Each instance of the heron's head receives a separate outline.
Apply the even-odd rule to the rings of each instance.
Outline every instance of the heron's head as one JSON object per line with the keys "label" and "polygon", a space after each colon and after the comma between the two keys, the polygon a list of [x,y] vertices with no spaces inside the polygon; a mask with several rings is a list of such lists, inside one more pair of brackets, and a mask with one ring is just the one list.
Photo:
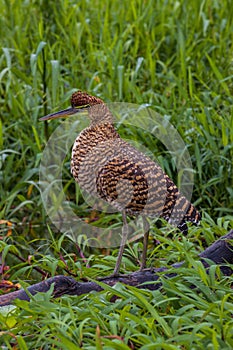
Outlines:
{"label": "heron's head", "polygon": [[76,91],[78,92],[73,93],[71,97],[71,106],[70,108],[53,113],[40,118],[41,121],[49,120],[59,118],[66,118],[73,115],[77,113],[83,112],[87,109],[92,125],[100,124],[107,122],[112,122],[112,115],[108,108],[100,98],[88,94],[88,93],[80,91]]}

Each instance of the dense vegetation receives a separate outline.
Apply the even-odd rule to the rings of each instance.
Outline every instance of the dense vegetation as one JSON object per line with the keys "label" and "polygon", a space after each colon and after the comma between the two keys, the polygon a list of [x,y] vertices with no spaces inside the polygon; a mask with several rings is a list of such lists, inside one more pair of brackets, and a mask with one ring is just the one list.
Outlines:
{"label": "dense vegetation", "polygon": [[[195,171],[192,201],[202,212],[203,219],[201,227],[190,227],[188,237],[184,237],[172,227],[164,225],[159,229],[155,227],[151,233],[148,266],[160,266],[183,260],[186,267],[181,269],[179,277],[169,281],[163,280],[163,289],[154,293],[120,285],[83,297],[64,297],[59,300],[50,300],[50,294],[36,296],[30,304],[18,301],[12,314],[5,307],[0,314],[0,342],[3,349],[140,349],[233,349],[233,335],[231,278],[223,278],[214,265],[209,276],[198,261],[197,253],[232,228],[233,216],[232,162],[233,156],[233,116],[232,112],[233,70],[232,60],[233,44],[233,9],[231,1],[204,0],[110,1],[88,1],[0,0],[0,36],[1,40],[0,63],[0,208],[2,275],[4,279],[26,286],[40,280],[44,274],[52,275],[72,273],[79,277],[93,278],[112,272],[118,249],[104,250],[89,248],[85,241],[77,245],[64,234],[58,232],[48,219],[42,203],[39,187],[39,164],[48,138],[60,122],[42,123],[37,120],[52,111],[65,108],[72,92],[77,89],[85,90],[100,97],[107,102],[116,101],[140,104],[149,103],[152,109],[167,117],[178,131],[187,146]],[[121,135],[129,139],[136,137],[160,159],[166,171],[176,180],[175,169],[166,149],[150,136],[121,126]],[[126,247],[122,272],[137,270],[141,246],[140,241]],[[69,172],[69,154],[64,165],[64,182],[69,200],[75,204],[79,191]],[[120,215],[108,216],[98,214],[98,225],[110,225],[120,219]],[[88,220],[92,220],[88,205],[82,200],[77,207]],[[119,297],[115,302],[110,302],[113,294]],[[198,286],[197,290],[190,288],[190,284]]]}

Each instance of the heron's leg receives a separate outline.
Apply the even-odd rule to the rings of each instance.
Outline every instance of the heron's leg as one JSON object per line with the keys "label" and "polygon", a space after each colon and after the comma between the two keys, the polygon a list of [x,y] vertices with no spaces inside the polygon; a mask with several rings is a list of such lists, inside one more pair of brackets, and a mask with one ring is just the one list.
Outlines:
{"label": "heron's leg", "polygon": [[142,217],[143,223],[144,238],[143,239],[143,249],[142,253],[141,262],[140,271],[141,271],[146,267],[147,251],[148,242],[149,232],[150,227],[149,223],[145,217]]}
{"label": "heron's leg", "polygon": [[123,254],[124,249],[128,236],[128,228],[127,217],[125,211],[123,211],[122,214],[123,221],[122,236],[121,242],[120,246],[116,263],[115,268],[113,272],[112,276],[114,276],[118,275],[120,267]]}

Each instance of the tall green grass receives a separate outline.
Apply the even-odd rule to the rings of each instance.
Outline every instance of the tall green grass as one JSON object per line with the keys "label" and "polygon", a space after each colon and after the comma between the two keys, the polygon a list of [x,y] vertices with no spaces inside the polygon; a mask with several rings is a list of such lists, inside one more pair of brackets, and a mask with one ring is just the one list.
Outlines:
{"label": "tall green grass", "polygon": [[[10,350],[16,343],[19,349],[46,348],[128,349],[133,348],[152,349],[232,349],[231,295],[230,280],[214,274],[203,277],[204,272],[196,265],[193,269],[197,252],[232,227],[233,215],[232,165],[233,149],[232,78],[233,8],[230,1],[200,0],[164,1],[160,0],[110,1],[88,1],[0,0],[0,106],[0,219],[13,222],[12,235],[4,238],[9,229],[2,224],[0,245],[4,262],[11,267],[6,278],[37,281],[42,277],[32,266],[38,266],[50,274],[71,272],[92,277],[112,271],[117,251],[108,252],[81,246],[91,268],[87,268],[79,255],[78,248],[66,237],[58,233],[48,220],[42,204],[38,183],[40,159],[46,142],[58,123],[40,123],[39,117],[69,105],[69,97],[75,89],[86,90],[109,102],[149,103],[154,110],[167,118],[176,127],[188,148],[194,168],[194,188],[192,200],[203,213],[202,227],[189,229],[188,241],[177,232],[174,241],[168,238],[176,233],[172,228],[153,229],[149,247],[149,265],[160,265],[186,259],[187,269],[182,270],[178,279],[163,282],[163,292],[152,293],[119,286],[102,293],[80,298],[65,298],[57,304],[49,301],[49,296],[35,298],[31,305],[20,302],[15,314],[1,317],[0,339]],[[166,172],[176,180],[176,173],[170,156],[157,140],[148,135],[120,126],[122,136],[139,140],[162,161]],[[137,270],[141,243],[136,243],[125,251],[123,270]],[[67,157],[63,174],[68,198],[74,202],[81,197],[79,192],[74,195],[75,186],[69,172],[69,155]],[[99,225],[121,219],[99,215]],[[30,264],[13,257],[10,251],[25,258],[31,254]],[[88,206],[80,201],[79,209],[83,215],[89,215]],[[121,298],[115,303],[109,302],[114,292]],[[190,288],[190,283],[198,286],[199,292]],[[154,244],[158,237],[160,245]],[[60,339],[63,345],[57,343]]]}

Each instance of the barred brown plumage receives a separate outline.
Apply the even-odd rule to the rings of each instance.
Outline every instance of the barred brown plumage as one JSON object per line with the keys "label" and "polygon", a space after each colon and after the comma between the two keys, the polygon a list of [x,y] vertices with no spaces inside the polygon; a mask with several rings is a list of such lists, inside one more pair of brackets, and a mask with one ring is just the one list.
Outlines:
{"label": "barred brown plumage", "polygon": [[79,134],[74,143],[72,151],[71,164],[71,170],[74,178],[79,184],[81,188],[111,204],[121,212],[123,216],[123,228],[121,245],[113,275],[118,274],[125,244],[127,239],[128,231],[126,215],[141,215],[143,219],[145,233],[144,234],[143,252],[142,256],[141,269],[145,268],[149,228],[146,217],[161,217],[177,225],[182,232],[187,232],[187,221],[197,224],[201,218],[200,214],[195,208],[179,191],[177,187],[169,177],[167,176],[159,165],[141,152],[122,139],[115,129],[113,121],[113,117],[107,105],[100,99],[84,92],[78,91],[73,94],[71,100],[72,107],[66,110],[43,117],[41,120],[45,120],[72,115],[87,108],[91,122],[90,126],[85,129]]}

